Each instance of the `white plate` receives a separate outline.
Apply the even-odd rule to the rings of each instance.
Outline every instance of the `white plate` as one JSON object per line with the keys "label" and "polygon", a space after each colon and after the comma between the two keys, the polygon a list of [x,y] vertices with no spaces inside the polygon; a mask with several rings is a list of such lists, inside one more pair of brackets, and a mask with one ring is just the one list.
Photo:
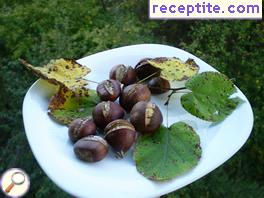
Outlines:
{"label": "white plate", "polygon": [[[77,197],[106,197],[121,198],[156,197],[176,190],[195,181],[213,170],[222,164],[238,151],[246,141],[250,134],[253,124],[253,115],[251,107],[247,99],[239,89],[236,95],[246,101],[241,105],[228,117],[221,123],[216,125],[200,120],[186,112],[181,106],[179,102],[180,95],[174,97],[170,105],[169,119],[169,123],[180,121],[184,121],[191,125],[195,128],[201,139],[202,152],[202,157],[197,166],[189,172],[170,181],[164,182],[154,182],[147,179],[137,172],[135,165],[132,159],[132,152],[130,152],[126,158],[122,160],[115,159],[112,153],[100,162],[92,164],[83,162],[77,159],[73,152],[73,147],[68,138],[67,131],[67,127],[58,124],[51,119],[47,114],[47,109],[50,97],[54,92],[54,87],[42,80],[39,80],[31,86],[25,97],[23,107],[23,115],[26,134],[33,153],[41,167],[52,180],[55,183],[65,191]],[[158,57],[162,56],[173,57],[178,57],[184,61],[188,58],[192,58],[197,62],[200,67],[200,72],[211,70],[215,72],[215,69],[200,59],[191,54],[180,49],[163,45],[147,44],[123,47],[98,53],[79,60],[78,62],[91,68],[92,72],[86,78],[97,81],[101,81],[107,79],[111,67],[121,63],[134,66],[141,58],[148,57]],[[160,107],[164,113],[163,105],[166,95],[152,98]],[[91,88],[96,87],[92,83]]]}

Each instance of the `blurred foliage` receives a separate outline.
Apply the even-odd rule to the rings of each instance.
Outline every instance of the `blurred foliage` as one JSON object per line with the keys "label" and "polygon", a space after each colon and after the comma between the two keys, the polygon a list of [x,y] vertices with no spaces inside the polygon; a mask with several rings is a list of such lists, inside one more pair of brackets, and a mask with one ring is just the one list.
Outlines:
{"label": "blurred foliage", "polygon": [[22,67],[17,60],[20,56],[35,65],[46,63],[51,59],[66,57],[77,59],[89,54],[115,47],[139,43],[162,43],[180,47],[200,57],[234,80],[236,85],[245,93],[253,106],[255,123],[251,137],[240,151],[226,163],[205,177],[184,188],[163,197],[264,197],[264,134],[264,113],[264,93],[263,89],[264,79],[263,57],[264,53],[264,23],[260,21],[150,21],[147,16],[148,10],[148,2],[143,0],[130,1],[126,0],[78,0],[74,1],[58,0],[0,0],[0,95],[0,173],[11,167],[20,167],[26,170],[30,175],[32,184],[28,197],[72,197],[54,185],[40,168],[32,154],[24,133],[21,108],[26,91],[36,78]]}

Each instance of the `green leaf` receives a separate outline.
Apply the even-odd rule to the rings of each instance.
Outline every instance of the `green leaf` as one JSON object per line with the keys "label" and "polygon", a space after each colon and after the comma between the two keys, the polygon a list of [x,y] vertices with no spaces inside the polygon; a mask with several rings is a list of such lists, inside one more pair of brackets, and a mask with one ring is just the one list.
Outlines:
{"label": "green leaf", "polygon": [[189,59],[185,62],[183,62],[179,59],[174,57],[172,58],[160,57],[162,58],[157,58],[149,60],[148,62],[154,67],[161,69],[161,77],[170,81],[177,80],[179,81],[186,80],[198,73],[199,69],[199,67],[195,62],[193,59]]}
{"label": "green leaf", "polygon": [[153,180],[168,180],[180,175],[188,171],[195,166],[198,162],[201,156],[201,152],[200,141],[199,136],[195,132],[192,127],[182,122],[177,122],[179,123],[175,123],[168,128],[163,126],[154,134],[150,136],[140,136],[137,141],[135,150],[134,154],[134,158],[136,165],[138,171],[146,177]]}
{"label": "green leaf", "polygon": [[234,85],[231,80],[230,80],[224,75],[217,72],[204,72],[197,75],[187,81],[185,87],[193,92],[186,94],[181,97],[181,103],[184,108],[190,113],[195,116],[204,120],[215,122],[223,121],[242,101],[239,97],[231,98],[229,97],[237,91]]}
{"label": "green leaf", "polygon": [[86,80],[82,78],[87,75],[91,70],[89,68],[79,64],[75,60],[71,59],[66,59],[60,58],[62,59],[51,60],[48,64],[43,66],[44,67],[35,67],[28,63],[24,60],[20,59],[20,61],[25,67],[31,71],[36,75],[41,78],[48,81],[49,83],[61,86],[62,87],[67,87],[68,89],[72,91],[76,91],[79,89],[83,88],[88,84]]}
{"label": "green leaf", "polygon": [[57,121],[63,124],[70,124],[74,119],[90,117],[92,113],[93,108],[100,102],[100,100],[95,90],[79,90],[77,95],[76,96],[76,92],[69,91],[68,89],[64,88],[60,88],[59,92],[54,95],[51,100],[49,106],[49,115],[50,115]]}

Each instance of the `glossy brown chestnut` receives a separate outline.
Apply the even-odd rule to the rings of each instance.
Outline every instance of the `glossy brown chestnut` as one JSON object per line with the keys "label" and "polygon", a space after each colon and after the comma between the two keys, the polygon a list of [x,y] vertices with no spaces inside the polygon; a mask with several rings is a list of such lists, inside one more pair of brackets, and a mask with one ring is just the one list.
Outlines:
{"label": "glossy brown chestnut", "polygon": [[80,159],[84,161],[91,162],[96,162],[101,160],[107,155],[109,148],[107,143],[103,138],[99,136],[95,136],[91,135],[83,138],[77,141],[74,145],[74,152],[76,156]]}
{"label": "glossy brown chestnut", "polygon": [[169,81],[160,77],[155,77],[151,79],[148,83],[148,87],[150,90],[152,94],[160,94],[168,92],[170,88],[170,84]]}
{"label": "glossy brown chestnut", "polygon": [[82,119],[81,118],[74,120],[69,126],[68,133],[69,137],[73,143],[80,139],[87,136],[96,134],[96,126],[92,119]]}
{"label": "glossy brown chestnut", "polygon": [[92,113],[93,118],[94,122],[98,128],[103,129],[104,129],[106,125],[115,120],[123,118],[125,113],[123,108],[119,105],[113,102],[109,101],[104,101],[98,104],[97,104]]}
{"label": "glossy brown chestnut", "polygon": [[151,97],[151,93],[149,89],[146,85],[140,84],[133,84],[124,88],[120,96],[120,101],[119,101],[121,105],[125,110],[130,111],[135,104],[140,101],[149,101]]}
{"label": "glossy brown chestnut", "polygon": [[124,156],[134,143],[135,141],[136,136],[136,132],[134,126],[125,120],[119,119],[108,124],[105,129],[105,138],[106,140],[109,144],[115,151],[117,155],[117,157],[121,158],[125,157]]}
{"label": "glossy brown chestnut", "polygon": [[[161,70],[157,68],[154,67],[148,63],[148,60],[153,60],[150,58],[145,58],[141,60],[140,60],[135,67],[135,71],[137,75],[139,80],[145,79],[146,78],[152,75],[155,76],[160,76],[160,74]],[[152,74],[157,73],[154,75]]]}
{"label": "glossy brown chestnut", "polygon": [[135,71],[131,66],[127,67],[125,65],[121,64],[120,64],[113,67],[110,72],[109,77],[111,79],[117,80],[126,86],[135,83],[137,80],[137,76]]}
{"label": "glossy brown chestnut", "polygon": [[101,100],[104,101],[115,101],[119,96],[121,92],[121,85],[118,81],[110,79],[111,80],[106,80],[100,83],[97,87],[97,93]]}
{"label": "glossy brown chestnut", "polygon": [[163,119],[162,113],[161,112],[158,106],[152,102],[139,101],[132,109],[130,115],[130,121],[133,125],[137,131],[141,132],[143,134],[149,134],[153,133],[161,126]]}

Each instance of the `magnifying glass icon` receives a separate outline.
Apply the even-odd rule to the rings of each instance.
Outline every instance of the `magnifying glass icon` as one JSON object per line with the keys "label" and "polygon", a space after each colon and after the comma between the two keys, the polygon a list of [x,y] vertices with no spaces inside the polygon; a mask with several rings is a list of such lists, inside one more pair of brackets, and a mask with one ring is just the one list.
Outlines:
{"label": "magnifying glass icon", "polygon": [[21,172],[17,171],[18,172],[14,172],[11,177],[11,182],[7,188],[5,190],[6,193],[9,193],[12,189],[14,186],[15,185],[20,185],[24,183],[26,178],[25,174]]}

